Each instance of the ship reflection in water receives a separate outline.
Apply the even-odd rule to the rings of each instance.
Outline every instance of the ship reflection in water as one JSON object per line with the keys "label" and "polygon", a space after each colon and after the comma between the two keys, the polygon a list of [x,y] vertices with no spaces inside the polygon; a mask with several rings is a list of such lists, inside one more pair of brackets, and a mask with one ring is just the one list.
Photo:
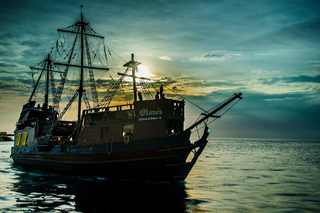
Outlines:
{"label": "ship reflection in water", "polygon": [[191,172],[185,182],[172,183],[152,183],[128,181],[113,181],[97,177],[85,178],[81,176],[67,176],[42,172],[17,166],[9,159],[11,143],[0,142],[0,212],[89,212],[119,213],[146,212],[150,213],[157,212],[193,213],[206,212],[320,212],[320,141],[267,139],[217,139],[209,141],[208,145],[198,163]]}
{"label": "ship reflection in water", "polygon": [[157,183],[151,183],[127,181],[113,181],[97,177],[91,178],[72,176],[66,176],[57,174],[40,172],[41,173],[15,166],[15,169],[21,171],[16,177],[17,182],[13,183],[12,190],[20,194],[19,198],[16,201],[16,206],[19,211],[35,212],[38,211],[87,212],[181,212],[189,212],[192,208],[192,212],[202,211],[198,205],[200,201],[196,200],[188,199],[187,190],[184,182],[171,184]]}

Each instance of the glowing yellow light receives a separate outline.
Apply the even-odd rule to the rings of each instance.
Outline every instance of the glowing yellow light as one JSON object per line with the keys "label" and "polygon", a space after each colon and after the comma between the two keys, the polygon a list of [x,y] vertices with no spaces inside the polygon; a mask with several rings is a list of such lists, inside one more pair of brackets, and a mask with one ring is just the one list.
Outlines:
{"label": "glowing yellow light", "polygon": [[152,78],[152,76],[155,76],[149,72],[147,67],[143,65],[140,65],[136,68],[138,69],[136,73],[136,76],[139,77]]}
{"label": "glowing yellow light", "polygon": [[[143,65],[139,65],[136,70],[135,75],[136,77],[140,77],[147,78],[151,79],[154,75],[149,72],[147,67]],[[126,77],[122,80],[128,82],[133,82],[133,81],[132,77]],[[130,70],[128,73],[128,75],[132,75],[132,71]],[[136,79],[136,82],[140,83],[138,82],[142,81],[140,79]]]}

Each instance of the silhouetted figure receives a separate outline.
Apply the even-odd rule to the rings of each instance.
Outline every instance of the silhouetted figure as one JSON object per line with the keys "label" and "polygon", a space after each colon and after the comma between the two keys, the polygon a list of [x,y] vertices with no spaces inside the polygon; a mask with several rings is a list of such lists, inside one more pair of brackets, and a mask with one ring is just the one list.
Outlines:
{"label": "silhouetted figure", "polygon": [[138,94],[138,96],[140,101],[142,101],[143,100],[142,95],[139,91]]}
{"label": "silhouetted figure", "polygon": [[160,98],[162,99],[166,98],[165,97],[163,93],[163,86],[161,84],[160,89]]}
{"label": "silhouetted figure", "polygon": [[157,92],[157,94],[155,96],[155,100],[159,100],[159,92]]}

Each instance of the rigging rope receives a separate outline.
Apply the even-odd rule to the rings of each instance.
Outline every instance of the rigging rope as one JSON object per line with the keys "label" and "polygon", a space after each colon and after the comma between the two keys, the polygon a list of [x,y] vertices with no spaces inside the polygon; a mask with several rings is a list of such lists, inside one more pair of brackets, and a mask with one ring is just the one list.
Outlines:
{"label": "rigging rope", "polygon": [[198,105],[194,103],[188,99],[181,95],[177,93],[165,85],[162,85],[174,93],[187,101],[193,105],[197,107],[203,111],[207,113],[209,112],[207,111]]}
{"label": "rigging rope", "polygon": [[[230,106],[227,110],[220,115],[221,118],[224,114],[225,114],[238,103],[241,99],[238,99],[235,103]],[[215,118],[211,121],[207,123],[206,124],[205,126],[210,124],[218,119],[220,117],[217,117]],[[196,131],[200,130],[201,129],[205,127],[204,126],[200,127],[200,128],[192,132],[193,133]],[[223,104],[225,102],[224,100]],[[209,121],[209,118],[208,119]]]}
{"label": "rigging rope", "polygon": [[[213,110],[217,108],[223,104],[227,101],[228,101],[228,99],[223,101],[224,102],[220,103],[209,110],[206,110],[201,107],[198,105],[194,103],[185,97],[177,93],[168,87],[169,86],[163,85],[164,87],[168,89],[172,92],[179,96],[190,103],[206,113],[208,113]],[[152,84],[151,84],[153,88],[157,91],[154,85]],[[162,83],[158,81],[154,81],[156,82],[161,84]],[[239,100],[236,102],[237,103]],[[232,105],[233,106],[236,104]]]}

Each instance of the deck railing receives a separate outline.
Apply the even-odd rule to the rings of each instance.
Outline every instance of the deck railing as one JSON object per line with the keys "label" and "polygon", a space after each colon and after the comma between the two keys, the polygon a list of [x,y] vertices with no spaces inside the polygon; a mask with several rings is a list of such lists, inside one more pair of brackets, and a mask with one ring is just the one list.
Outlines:
{"label": "deck railing", "polygon": [[88,109],[84,110],[86,114],[101,112],[118,111],[126,110],[130,110],[134,109],[134,105],[132,104],[124,104],[126,105],[121,105],[105,107],[94,109]]}

